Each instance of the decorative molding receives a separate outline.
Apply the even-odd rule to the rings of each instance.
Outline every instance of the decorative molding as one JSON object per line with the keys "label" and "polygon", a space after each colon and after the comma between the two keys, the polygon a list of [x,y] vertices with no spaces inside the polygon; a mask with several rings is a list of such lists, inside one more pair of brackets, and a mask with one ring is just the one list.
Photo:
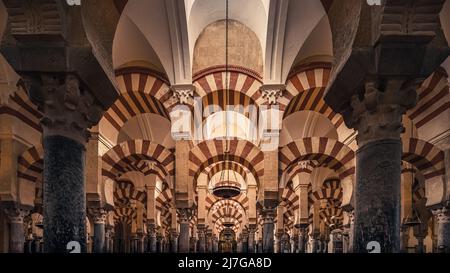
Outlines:
{"label": "decorative molding", "polygon": [[201,78],[214,73],[224,72],[225,71],[241,73],[254,78],[260,82],[262,82],[263,78],[259,73],[251,69],[242,66],[232,65],[228,65],[228,67],[225,65],[218,65],[216,66],[212,66],[201,70],[194,73],[193,78],[193,82],[194,82]]}

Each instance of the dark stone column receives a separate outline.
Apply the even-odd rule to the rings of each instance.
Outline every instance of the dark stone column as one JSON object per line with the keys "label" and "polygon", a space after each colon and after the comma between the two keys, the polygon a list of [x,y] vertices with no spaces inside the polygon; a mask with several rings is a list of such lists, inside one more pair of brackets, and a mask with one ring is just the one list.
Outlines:
{"label": "dark stone column", "polygon": [[438,227],[437,238],[437,251],[440,253],[450,253],[450,208],[446,207],[444,207],[439,209],[433,210],[433,213],[436,218]]}
{"label": "dark stone column", "polygon": [[157,253],[163,253],[164,243],[163,238],[164,238],[162,234],[160,233],[159,232],[156,236]]}
{"label": "dark stone column", "polygon": [[263,242],[262,240],[258,240],[257,245],[257,253],[263,253]]}
{"label": "dark stone column", "polygon": [[206,252],[211,253],[213,252],[213,246],[212,243],[213,245],[212,235],[213,237],[212,231],[211,229],[207,229],[206,234]]}
{"label": "dark stone column", "polygon": [[419,81],[410,82],[397,78],[366,82],[361,94],[352,96],[351,109],[343,113],[347,126],[358,130],[357,140],[359,148],[356,154],[356,171],[355,196],[354,252],[361,253],[367,253],[368,243],[374,241],[380,244],[382,253],[398,253],[400,248],[400,196],[401,174],[402,144],[400,136],[404,129],[402,122],[402,116],[409,109],[414,106],[417,99],[416,91]]}
{"label": "dark stone column", "polygon": [[242,233],[241,242],[242,240],[242,253],[248,253],[248,232],[247,230],[243,230]]}
{"label": "dark stone column", "polygon": [[148,252],[152,253],[156,253],[157,251],[157,242],[156,229],[154,225],[155,224],[148,224],[147,227],[147,232],[148,240],[147,238],[148,246]]}
{"label": "dark stone column", "polygon": [[81,247],[81,252],[86,252],[86,215],[85,192],[84,174],[85,156],[85,149],[83,145],[69,138],[62,136],[48,136],[44,138],[44,183],[43,187],[44,191],[44,244],[45,252],[67,252],[66,246],[69,242],[74,241],[78,242]]}
{"label": "dark stone column", "polygon": [[197,252],[200,253],[205,253],[206,251],[206,230],[205,226],[201,225],[198,225],[197,228],[198,239],[197,246]]}
{"label": "dark stone column", "polygon": [[105,237],[106,239],[105,226],[107,213],[104,209],[100,208],[93,208],[89,209],[89,211],[90,215],[91,214],[94,225],[93,247],[93,253],[101,253],[105,252]]}
{"label": "dark stone column", "polygon": [[176,229],[172,229],[170,233],[170,237],[171,251],[173,253],[177,253],[178,251],[178,237],[179,235]]}
{"label": "dark stone column", "polygon": [[298,241],[298,248],[297,252],[300,253],[306,253],[306,228],[302,226],[299,226]]}
{"label": "dark stone column", "polygon": [[255,253],[255,246],[256,248],[255,242],[255,238],[256,226],[250,225],[250,227],[248,229],[248,253]]}
{"label": "dark stone column", "polygon": [[24,251],[25,238],[24,231],[24,218],[28,213],[28,211],[20,209],[14,208],[7,208],[4,210],[9,222],[9,253],[23,253]]}
{"label": "dark stone column", "polygon": [[189,225],[189,221],[192,215],[192,209],[178,209],[177,211],[180,218],[180,232],[178,244],[179,252],[182,253],[189,253],[190,247]]}
{"label": "dark stone column", "polygon": [[44,251],[64,253],[71,251],[66,249],[69,242],[75,241],[79,246],[82,253],[87,251],[86,228],[85,171],[85,146],[88,140],[89,134],[88,128],[98,123],[102,116],[103,108],[94,97],[88,87],[78,79],[77,75],[68,73],[38,73],[22,76],[31,100],[39,107],[44,116],[41,121],[43,132],[44,159],[43,184],[44,198],[43,202],[44,234]]}
{"label": "dark stone column", "polygon": [[274,226],[275,208],[264,208],[262,212],[263,220],[263,253],[274,253]]}

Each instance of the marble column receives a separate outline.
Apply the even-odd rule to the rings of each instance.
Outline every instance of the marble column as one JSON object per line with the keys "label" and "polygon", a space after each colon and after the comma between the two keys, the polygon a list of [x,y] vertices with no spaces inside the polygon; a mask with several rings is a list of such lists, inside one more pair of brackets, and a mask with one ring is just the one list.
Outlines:
{"label": "marble column", "polygon": [[192,214],[192,209],[188,209],[184,208],[186,209],[178,209],[177,211],[179,215],[180,221],[180,232],[178,244],[180,254],[181,253],[189,253],[190,248],[189,225],[189,221]]}
{"label": "marble column", "polygon": [[107,213],[104,209],[100,208],[91,208],[89,211],[92,217],[94,224],[93,254],[94,253],[103,253],[105,250],[105,226]]}
{"label": "marble column", "polygon": [[213,247],[212,252],[214,253],[218,253],[219,249],[218,251],[218,239],[215,235],[213,238]]}
{"label": "marble column", "polygon": [[178,251],[178,239],[179,235],[176,229],[171,229],[170,233],[170,237],[171,253],[177,253]]}
{"label": "marble column", "polygon": [[85,183],[85,146],[88,140],[89,134],[88,128],[98,123],[102,116],[103,111],[102,107],[90,91],[78,78],[76,74],[66,73],[42,73],[38,75],[23,76],[23,82],[27,87],[28,93],[32,101],[37,104],[44,116],[41,121],[43,132],[44,162],[43,179],[43,193],[45,197],[43,202],[44,230],[44,252],[53,252],[68,253],[67,244],[73,241],[79,243],[81,253],[87,252],[86,237],[86,206]]}
{"label": "marble column", "polygon": [[358,134],[356,139],[359,147],[356,153],[356,178],[354,198],[355,202],[355,224],[354,251],[358,253],[367,253],[367,246],[369,242],[375,241],[379,243],[382,253],[398,253],[400,248],[400,204],[402,145],[400,135],[403,131],[402,116],[406,111],[414,106],[417,99],[416,90],[418,86],[418,81],[410,82],[395,78],[378,81],[367,81],[362,93],[351,97],[351,107],[344,116],[347,125],[357,130]]}
{"label": "marble column", "polygon": [[263,240],[261,239],[260,238],[257,242],[257,253],[263,253]]}
{"label": "marble column", "polygon": [[157,251],[157,242],[156,229],[154,224],[147,224],[147,237],[148,235],[147,242],[148,246],[147,247],[147,251],[150,253],[156,253]]}
{"label": "marble column", "polygon": [[163,253],[164,238],[162,234],[160,233],[159,232],[156,236],[156,242],[157,248],[156,252],[159,253]]}
{"label": "marble column", "polygon": [[248,253],[248,235],[249,237],[248,231],[244,229],[242,232],[241,237],[242,235],[241,239],[242,243],[242,253]]}
{"label": "marble column", "polygon": [[198,225],[197,228],[198,241],[197,244],[197,252],[200,253],[205,253],[206,251],[206,230],[205,226],[202,225]]}
{"label": "marble column", "polygon": [[111,226],[106,226],[105,229],[105,253],[112,253],[113,246],[112,244],[113,240],[114,228]]}
{"label": "marble column", "polygon": [[274,253],[274,226],[275,208],[264,208],[262,212],[263,220],[263,253]]}
{"label": "marble column", "polygon": [[255,238],[256,226],[250,225],[250,227],[248,229],[248,253],[255,253],[256,251]]}
{"label": "marble column", "polygon": [[213,244],[212,238],[213,234],[211,229],[207,229],[206,234],[206,252],[211,253],[212,253],[212,248],[213,248],[212,244]]}
{"label": "marble column", "polygon": [[450,207],[441,207],[443,208],[436,209],[432,211],[434,216],[435,216],[438,227],[437,228],[437,251],[441,253],[450,253]]}
{"label": "marble column", "polygon": [[16,208],[7,208],[3,210],[9,221],[9,253],[23,253],[24,251],[25,236],[24,233],[24,218],[29,212],[29,211]]}
{"label": "marble column", "polygon": [[300,226],[298,226],[298,248],[297,252],[300,253],[306,253],[306,228],[302,225]]}

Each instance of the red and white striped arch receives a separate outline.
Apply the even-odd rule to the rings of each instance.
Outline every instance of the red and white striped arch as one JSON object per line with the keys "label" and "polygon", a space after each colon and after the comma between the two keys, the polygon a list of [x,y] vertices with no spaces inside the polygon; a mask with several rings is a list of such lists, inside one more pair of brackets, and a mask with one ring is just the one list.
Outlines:
{"label": "red and white striped arch", "polygon": [[402,160],[411,164],[416,168],[423,174],[425,179],[428,179],[436,177],[445,175],[445,159],[444,152],[432,144],[428,142],[419,139],[413,138],[408,139],[403,139],[403,153]]}
{"label": "red and white striped arch", "polygon": [[102,175],[112,179],[115,179],[128,171],[127,166],[137,161],[146,160],[157,163],[155,165],[163,170],[165,176],[169,175],[172,176],[175,174],[175,157],[173,153],[161,145],[146,140],[142,140],[132,140],[121,143],[115,146],[102,156]]}
{"label": "red and white striped arch", "polygon": [[229,154],[227,158],[225,155],[226,143],[227,140],[221,140],[215,139],[213,140],[207,140],[200,143],[191,149],[189,156],[189,175],[197,179],[198,175],[203,172],[206,168],[212,164],[222,162],[227,159],[243,166],[251,172],[258,182],[264,173],[263,164],[264,166],[264,155],[262,151],[251,142],[243,140],[228,140]]}
{"label": "red and white striped arch", "polygon": [[325,166],[336,171],[339,175],[339,179],[343,179],[355,173],[355,155],[353,150],[346,145],[336,140],[327,138],[315,137],[310,138],[304,138],[288,144],[280,150],[279,158],[281,171],[283,172],[292,165],[300,161],[310,160],[317,161],[320,165]]}

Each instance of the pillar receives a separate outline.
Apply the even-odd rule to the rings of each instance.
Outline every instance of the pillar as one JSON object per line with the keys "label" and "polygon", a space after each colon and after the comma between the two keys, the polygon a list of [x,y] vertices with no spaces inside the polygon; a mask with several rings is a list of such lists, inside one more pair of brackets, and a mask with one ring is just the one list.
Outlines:
{"label": "pillar", "polygon": [[148,235],[147,242],[148,246],[147,247],[147,251],[150,253],[156,253],[157,251],[157,243],[156,228],[154,224],[147,224],[147,237]]}
{"label": "pillar", "polygon": [[206,234],[206,252],[210,253],[212,252],[213,244],[212,246],[213,242],[213,234],[211,229],[207,229]]}
{"label": "pillar", "polygon": [[163,240],[164,238],[162,234],[158,232],[156,236],[156,245],[157,247],[156,252],[159,253],[163,253],[164,244],[164,240]]}
{"label": "pillar", "polygon": [[24,233],[24,218],[28,213],[29,211],[16,208],[7,208],[3,210],[9,221],[9,253],[23,253],[24,251],[25,236]]}
{"label": "pillar", "polygon": [[171,253],[177,253],[178,251],[178,237],[179,235],[176,229],[171,229],[170,232],[170,237]]}
{"label": "pillar", "polygon": [[263,222],[263,253],[273,253],[274,251],[274,226],[275,208],[265,207],[262,212]]}
{"label": "pillar", "polygon": [[299,225],[297,226],[298,230],[298,248],[297,252],[300,253],[306,253],[306,235],[307,231],[306,230],[306,226],[304,225]]}
{"label": "pillar", "polygon": [[441,253],[450,253],[450,208],[448,207],[441,207],[443,208],[436,209],[432,211],[434,216],[435,216],[437,225],[437,251]]}
{"label": "pillar", "polygon": [[380,81],[370,81],[365,84],[363,95],[354,95],[351,100],[351,108],[345,116],[346,124],[358,131],[357,140],[359,148],[356,153],[355,215],[354,251],[358,253],[367,253],[368,242],[375,241],[380,244],[382,253],[398,253],[400,248],[400,199],[402,144],[400,136],[404,129],[402,122],[402,116],[409,109],[414,106],[417,98],[416,94],[417,82],[410,83],[400,79],[393,78]]}
{"label": "pillar", "polygon": [[104,209],[100,208],[93,208],[89,210],[89,211],[92,217],[94,225],[94,232],[93,249],[93,253],[101,253],[105,252],[105,226],[107,213]]}
{"label": "pillar", "polygon": [[85,85],[79,80],[75,74],[65,73],[51,74],[41,73],[43,74],[23,77],[31,100],[38,105],[44,116],[41,121],[43,132],[44,162],[43,183],[44,200],[43,204],[44,228],[44,252],[67,252],[67,244],[72,241],[78,242],[82,253],[87,251],[86,240],[86,211],[85,178],[85,148],[89,135],[88,129],[97,124],[103,114],[103,109]]}
{"label": "pillar", "polygon": [[198,239],[197,246],[197,252],[201,253],[205,253],[206,251],[206,227],[202,225],[198,225],[197,228]]}
{"label": "pillar", "polygon": [[254,225],[250,225],[248,229],[248,253],[255,253],[256,251],[255,238],[256,226]]}
{"label": "pillar", "polygon": [[189,228],[189,220],[192,214],[192,209],[180,209],[176,211],[179,213],[180,223],[180,231],[178,245],[178,249],[180,253],[189,253],[190,245]]}

